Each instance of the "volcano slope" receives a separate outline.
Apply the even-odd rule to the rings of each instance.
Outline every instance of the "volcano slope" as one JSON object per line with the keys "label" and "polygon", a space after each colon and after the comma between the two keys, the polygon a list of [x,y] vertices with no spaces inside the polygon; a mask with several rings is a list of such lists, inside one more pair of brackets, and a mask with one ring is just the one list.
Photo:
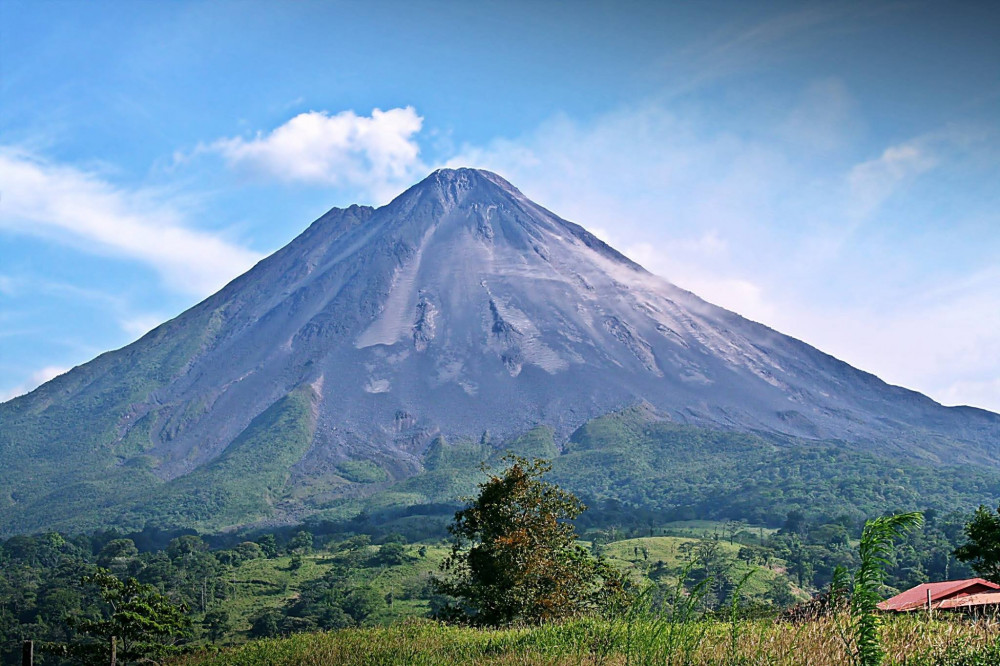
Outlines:
{"label": "volcano slope", "polygon": [[[652,503],[661,508],[702,505],[725,493],[711,485],[712,470],[726,470],[725,489],[735,496],[761,479],[767,465],[818,446],[865,458],[874,470],[887,461],[929,474],[938,496],[948,495],[948,467],[965,464],[982,485],[959,492],[958,502],[978,503],[995,493],[1000,415],[976,409],[943,407],[921,394],[885,383],[797,340],[717,307],[651,274],[580,227],[531,202],[506,180],[487,171],[443,168],[383,207],[333,208],[287,245],[209,298],[125,348],[108,353],[0,406],[0,532],[145,523],[215,526],[299,519],[308,514],[444,500],[474,478],[475,462],[509,446],[557,458],[557,470],[571,488],[586,495]],[[706,482],[685,496],[688,479],[667,472],[680,469]],[[653,480],[668,487],[651,497],[632,492]]]}

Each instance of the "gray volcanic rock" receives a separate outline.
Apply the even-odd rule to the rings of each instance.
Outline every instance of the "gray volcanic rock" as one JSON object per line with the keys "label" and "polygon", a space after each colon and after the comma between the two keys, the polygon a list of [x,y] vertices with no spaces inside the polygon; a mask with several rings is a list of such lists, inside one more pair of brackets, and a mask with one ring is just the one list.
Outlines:
{"label": "gray volcanic rock", "polygon": [[[498,175],[471,169],[438,170],[382,208],[332,209],[286,246],[210,298],[126,348],[101,357],[0,408],[0,414],[45,420],[50,405],[80,407],[98,384],[104,394],[127,395],[110,410],[116,441],[94,446],[114,452],[121,466],[140,455],[151,472],[164,481],[181,477],[217,459],[260,413],[300,387],[311,387],[313,417],[311,445],[292,470],[292,483],[308,484],[333,473],[345,459],[371,459],[399,478],[421,470],[421,456],[435,435],[478,440],[485,431],[500,441],[544,423],[562,440],[590,418],[642,401],[676,422],[789,437],[842,440],[863,449],[938,462],[995,463],[999,415],[970,408],[947,408],[918,393],[889,385],[799,341],[710,304],[650,273],[581,228],[536,205]],[[172,344],[175,359],[144,370],[144,358]],[[13,444],[0,419],[0,463]],[[0,478],[0,488],[16,488],[15,481]]]}

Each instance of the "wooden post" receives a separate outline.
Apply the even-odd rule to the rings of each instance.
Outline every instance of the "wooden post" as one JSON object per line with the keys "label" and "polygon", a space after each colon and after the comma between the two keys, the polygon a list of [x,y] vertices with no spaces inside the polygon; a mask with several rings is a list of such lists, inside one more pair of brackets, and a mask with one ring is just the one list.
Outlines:
{"label": "wooden post", "polygon": [[33,641],[29,640],[24,640],[22,646],[22,666],[33,666]]}
{"label": "wooden post", "polygon": [[117,656],[117,641],[115,636],[111,636],[111,651],[110,666],[116,666]]}

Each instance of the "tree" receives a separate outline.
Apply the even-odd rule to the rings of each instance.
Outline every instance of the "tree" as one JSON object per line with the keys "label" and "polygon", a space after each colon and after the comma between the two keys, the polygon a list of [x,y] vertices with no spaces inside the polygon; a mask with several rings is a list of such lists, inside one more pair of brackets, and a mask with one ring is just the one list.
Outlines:
{"label": "tree", "polygon": [[274,609],[267,609],[262,612],[251,619],[251,627],[249,634],[251,638],[271,638],[281,636],[281,623],[283,619],[283,615],[278,611]]}
{"label": "tree", "polygon": [[77,657],[104,659],[109,652],[111,640],[115,636],[118,661],[122,664],[159,658],[176,650],[176,644],[188,634],[191,623],[184,606],[175,604],[151,585],[143,584],[132,578],[122,581],[105,569],[98,568],[95,573],[82,579],[82,583],[96,585],[106,606],[102,619],[74,618],[70,621],[78,631],[97,639],[96,643],[69,646],[66,651]]}
{"label": "tree", "polygon": [[259,559],[264,556],[264,551],[260,545],[251,541],[245,541],[233,548],[234,555],[240,560],[234,564],[252,560]]}
{"label": "tree", "polygon": [[266,557],[270,559],[277,557],[278,549],[276,539],[273,534],[265,534],[258,538],[256,542],[260,547]]}
{"label": "tree", "polygon": [[965,525],[964,530],[967,542],[953,551],[955,556],[960,561],[969,563],[975,572],[984,578],[996,583],[1000,583],[1000,506],[995,512],[981,505],[976,511],[970,521]]}
{"label": "tree", "polygon": [[97,555],[97,564],[102,567],[109,568],[116,567],[121,568],[128,564],[130,560],[139,555],[138,551],[132,539],[113,539],[105,545]]}
{"label": "tree", "polygon": [[175,560],[184,558],[191,559],[195,554],[208,551],[208,544],[200,537],[196,535],[184,535],[171,540],[168,545],[166,551],[171,560]]}
{"label": "tree", "polygon": [[509,454],[503,461],[509,465],[499,474],[491,474],[479,487],[479,494],[466,508],[458,512],[449,530],[454,538],[451,553],[440,566],[447,578],[433,580],[436,591],[458,599],[460,604],[452,604],[440,615],[486,625],[501,625],[521,621],[534,623],[578,614],[597,608],[601,599],[623,590],[623,578],[615,571],[574,544],[577,537],[571,521],[585,509],[579,498],[539,478],[552,468],[543,460],[529,460]]}
{"label": "tree", "polygon": [[384,598],[371,585],[363,585],[354,588],[344,597],[341,603],[342,610],[359,625],[379,611],[385,604]]}
{"label": "tree", "polygon": [[395,542],[389,542],[381,546],[378,553],[378,561],[382,564],[389,566],[399,565],[404,563],[409,559],[406,547],[402,544]]}
{"label": "tree", "polygon": [[202,621],[202,625],[207,635],[213,642],[217,642],[227,635],[232,628],[232,622],[229,614],[226,610],[220,609],[215,609],[206,613]]}
{"label": "tree", "polygon": [[296,533],[294,537],[289,543],[287,549],[289,553],[309,554],[313,550],[314,540],[313,535],[308,531],[303,530]]}

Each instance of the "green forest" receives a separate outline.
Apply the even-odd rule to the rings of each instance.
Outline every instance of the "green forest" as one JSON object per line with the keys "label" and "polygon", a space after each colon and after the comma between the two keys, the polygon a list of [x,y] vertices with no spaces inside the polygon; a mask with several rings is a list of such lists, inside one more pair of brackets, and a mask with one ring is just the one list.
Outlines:
{"label": "green forest", "polygon": [[[4,663],[15,663],[24,640],[34,640],[38,664],[74,663],[65,647],[95,642],[80,626],[109,615],[108,605],[92,577],[102,569],[122,581],[133,579],[182,609],[186,619],[168,642],[181,651],[237,645],[253,639],[278,638],[306,632],[392,626],[408,619],[433,617],[450,601],[432,584],[451,548],[445,527],[454,514],[442,507],[437,515],[403,515],[384,521],[363,515],[347,521],[317,520],[276,530],[195,534],[193,530],[166,530],[150,526],[135,532],[107,530],[78,535],[51,533],[13,536],[0,543],[0,634]],[[578,547],[625,573],[632,585],[649,585],[662,605],[667,591],[678,584],[697,601],[698,614],[723,617],[737,600],[741,617],[773,617],[830,586],[840,566],[851,571],[858,565],[857,540],[862,524],[848,512],[833,517],[795,509],[761,522],[710,519],[672,520],[652,510],[640,511],[611,499],[584,510],[576,521]],[[886,570],[886,594],[926,581],[971,576],[973,571],[953,555],[963,542],[969,513],[926,510],[923,526],[906,534],[897,544]]]}

